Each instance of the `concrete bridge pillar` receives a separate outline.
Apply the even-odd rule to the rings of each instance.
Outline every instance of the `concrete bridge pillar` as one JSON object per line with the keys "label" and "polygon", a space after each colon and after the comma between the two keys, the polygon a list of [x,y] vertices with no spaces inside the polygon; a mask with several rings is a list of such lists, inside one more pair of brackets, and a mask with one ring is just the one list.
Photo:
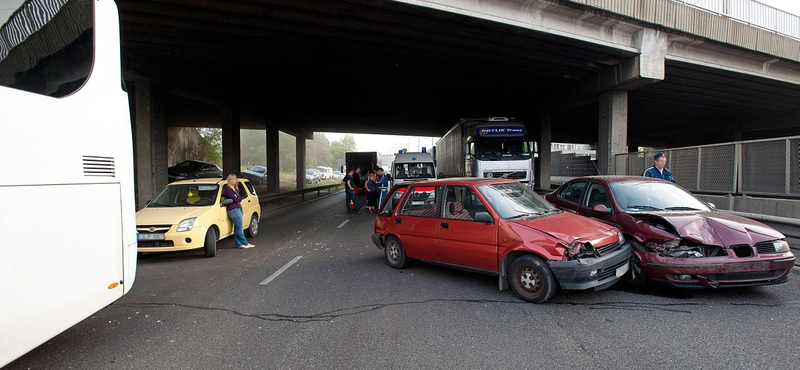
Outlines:
{"label": "concrete bridge pillar", "polygon": [[551,171],[552,121],[552,117],[548,115],[541,117],[539,128],[538,153],[538,158],[535,159],[534,164],[534,183],[537,188],[550,189]]}
{"label": "concrete bridge pillar", "polygon": [[296,189],[300,190],[305,188],[305,178],[306,156],[306,139],[301,135],[295,136],[296,140]]}
{"label": "concrete bridge pillar", "polygon": [[241,116],[239,108],[234,106],[225,109],[223,116],[222,129],[222,160],[223,178],[232,173],[238,176],[241,171],[241,139],[240,135],[241,131]]}
{"label": "concrete bridge pillar", "polygon": [[599,95],[599,126],[597,152],[597,163],[600,174],[604,175],[611,174],[616,174],[615,163],[615,154],[626,153],[627,133],[628,103],[628,90],[610,90]]}
{"label": "concrete bridge pillar", "polygon": [[165,93],[160,86],[147,80],[139,80],[128,84],[129,92],[132,88],[134,93],[128,93],[131,100],[134,139],[135,167],[135,183],[136,205],[137,209],[141,209],[161,191],[168,183],[167,169],[168,165],[168,140],[167,125],[164,107]]}
{"label": "concrete bridge pillar", "polygon": [[279,146],[279,129],[275,126],[268,125],[266,131],[267,180],[267,193],[276,193],[279,191],[280,181]]}

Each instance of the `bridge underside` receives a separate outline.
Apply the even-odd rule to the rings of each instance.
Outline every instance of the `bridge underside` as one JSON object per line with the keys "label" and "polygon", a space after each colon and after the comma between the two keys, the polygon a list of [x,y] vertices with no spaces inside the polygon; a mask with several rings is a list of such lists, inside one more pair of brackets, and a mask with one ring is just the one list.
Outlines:
{"label": "bridge underside", "polygon": [[[147,80],[147,91],[135,96],[148,100],[161,93],[162,125],[222,127],[233,121],[236,128],[275,128],[308,138],[311,132],[342,132],[440,136],[460,117],[515,116],[537,130],[544,115],[550,123],[552,142],[602,143],[597,130],[604,102],[598,94],[573,100],[565,93],[639,55],[639,51],[461,14],[387,0],[341,1],[287,0],[239,1],[119,0],[124,71],[133,88]],[[663,79],[627,91],[627,134],[624,145],[666,147],[796,134],[800,134],[800,85],[671,59],[667,54]],[[584,13],[578,23],[611,34],[637,31],[627,23],[608,25],[615,17],[565,2],[541,1],[530,5],[558,14]]]}

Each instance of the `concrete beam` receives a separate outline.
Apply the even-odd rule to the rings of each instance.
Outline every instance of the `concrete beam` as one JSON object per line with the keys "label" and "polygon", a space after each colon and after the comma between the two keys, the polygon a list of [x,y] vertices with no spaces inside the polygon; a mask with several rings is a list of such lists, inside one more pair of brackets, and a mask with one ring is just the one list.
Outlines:
{"label": "concrete beam", "polygon": [[226,109],[223,115],[222,128],[222,161],[223,177],[232,173],[238,175],[241,171],[241,142],[240,137],[241,129],[240,112],[238,107],[234,107]]}
{"label": "concrete beam", "polygon": [[135,188],[137,209],[142,208],[160,192],[168,183],[167,169],[168,165],[168,141],[167,126],[164,111],[164,103],[165,95],[161,87],[146,80],[139,80],[128,84],[128,90],[133,90],[132,97],[132,119],[134,136],[135,170]]}
{"label": "concrete beam", "polygon": [[267,193],[271,194],[279,192],[280,182],[279,146],[279,131],[277,126],[268,125],[266,129],[267,173]]}
{"label": "concrete beam", "polygon": [[306,139],[300,136],[296,136],[296,189],[300,190],[305,188],[305,179],[306,157]]}
{"label": "concrete beam", "polygon": [[628,90],[613,90],[601,94],[599,100],[599,123],[597,153],[597,164],[601,175],[612,174],[616,174],[615,163],[615,155],[618,154],[626,153],[627,135],[628,99]]}
{"label": "concrete beam", "polygon": [[534,162],[534,182],[536,187],[546,189],[550,189],[551,169],[552,123],[552,117],[548,115],[541,118],[539,127],[538,146],[539,151],[538,156]]}

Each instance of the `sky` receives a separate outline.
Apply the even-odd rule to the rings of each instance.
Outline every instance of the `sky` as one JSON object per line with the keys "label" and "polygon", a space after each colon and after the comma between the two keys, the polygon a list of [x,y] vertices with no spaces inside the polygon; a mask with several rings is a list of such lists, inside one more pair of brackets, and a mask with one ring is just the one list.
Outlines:
{"label": "sky", "polygon": [[800,1],[796,0],[756,0],[762,3],[788,12],[796,15],[800,15]]}
{"label": "sky", "polygon": [[392,154],[396,153],[401,149],[406,149],[410,152],[419,152],[421,147],[431,148],[439,138],[412,136],[401,136],[385,135],[363,134],[329,133],[322,133],[331,141],[337,141],[346,135],[350,135],[354,137],[356,141],[358,151],[370,152],[374,151],[380,154]]}

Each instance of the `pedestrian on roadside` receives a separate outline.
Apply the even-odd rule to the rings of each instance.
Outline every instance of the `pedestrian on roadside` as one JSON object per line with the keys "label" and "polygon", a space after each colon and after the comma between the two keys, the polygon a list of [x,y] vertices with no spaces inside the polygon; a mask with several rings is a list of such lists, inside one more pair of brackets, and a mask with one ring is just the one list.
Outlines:
{"label": "pedestrian on roadside", "polygon": [[238,180],[235,174],[230,173],[227,177],[227,183],[223,191],[223,195],[227,200],[231,200],[232,202],[226,206],[228,216],[232,220],[234,227],[234,237],[236,248],[241,249],[253,248],[255,246],[249,243],[246,238],[243,231],[243,211],[240,203],[242,199],[238,192]]}
{"label": "pedestrian on roadside", "polygon": [[374,171],[370,170],[368,173],[368,177],[365,188],[367,192],[367,199],[368,211],[372,213],[376,212],[377,203],[379,194],[378,184],[376,179],[376,175]]}
{"label": "pedestrian on roadside", "polygon": [[654,166],[649,168],[645,170],[642,176],[661,179],[675,183],[676,182],[672,175],[670,170],[666,168],[667,159],[663,152],[658,152],[654,157]]}
{"label": "pedestrian on roadside", "polygon": [[354,213],[359,215],[359,210],[356,199],[355,194],[355,187],[353,179],[354,170],[350,169],[347,174],[342,181],[345,187],[346,203],[347,214]]}
{"label": "pedestrian on roadside", "polygon": [[388,174],[384,173],[384,169],[380,167],[377,168],[376,176],[379,192],[379,198],[376,207],[380,207],[383,202],[383,200],[388,192],[389,186]]}

